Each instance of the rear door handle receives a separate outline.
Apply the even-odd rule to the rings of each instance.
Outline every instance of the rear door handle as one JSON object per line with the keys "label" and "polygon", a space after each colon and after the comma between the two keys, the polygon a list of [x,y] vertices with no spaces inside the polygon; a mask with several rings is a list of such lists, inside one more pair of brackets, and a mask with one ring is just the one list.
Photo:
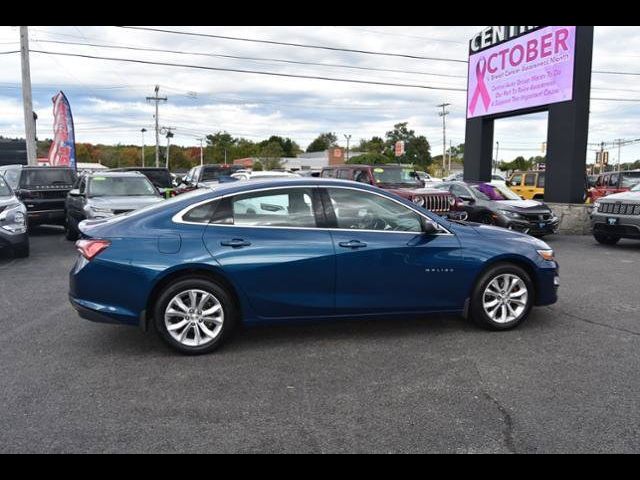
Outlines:
{"label": "rear door handle", "polygon": [[236,248],[246,247],[251,245],[251,242],[247,241],[243,239],[234,239],[226,241],[221,241],[219,245],[224,246]]}
{"label": "rear door handle", "polygon": [[359,248],[363,248],[367,246],[367,244],[359,241],[357,240],[350,240],[352,241],[344,242],[339,242],[340,247],[356,249]]}

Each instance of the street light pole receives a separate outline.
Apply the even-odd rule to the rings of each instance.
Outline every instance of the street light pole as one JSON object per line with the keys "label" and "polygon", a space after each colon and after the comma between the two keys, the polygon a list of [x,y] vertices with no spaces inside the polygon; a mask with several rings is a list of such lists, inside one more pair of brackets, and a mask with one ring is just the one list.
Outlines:
{"label": "street light pole", "polygon": [[167,129],[167,133],[166,136],[167,140],[166,157],[166,163],[165,167],[169,170],[169,164],[170,140],[174,135],[171,131],[171,129]]}
{"label": "street light pole", "polygon": [[142,140],[142,166],[144,169],[145,165],[145,148],[144,133],[147,131],[146,128],[142,128],[141,130]]}
{"label": "street light pole", "polygon": [[346,163],[349,163],[350,153],[350,138],[353,136],[350,134],[344,134],[344,136],[347,142]]}
{"label": "street light pole", "polygon": [[200,146],[200,163],[201,167],[204,163],[203,162],[203,138],[199,138]]}

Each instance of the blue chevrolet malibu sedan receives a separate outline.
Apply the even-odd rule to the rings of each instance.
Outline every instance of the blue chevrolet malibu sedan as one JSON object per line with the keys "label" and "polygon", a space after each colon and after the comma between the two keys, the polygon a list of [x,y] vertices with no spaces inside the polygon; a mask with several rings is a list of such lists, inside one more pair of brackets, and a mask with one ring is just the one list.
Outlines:
{"label": "blue chevrolet malibu sedan", "polygon": [[79,256],[70,274],[70,301],[82,318],[94,321],[153,327],[170,346],[186,354],[207,353],[221,345],[240,321],[248,324],[308,319],[358,318],[449,313],[466,315],[488,330],[510,330],[525,320],[533,306],[548,305],[557,301],[558,267],[548,244],[527,235],[496,227],[447,221],[396,195],[371,186],[348,181],[302,178],[252,182],[235,182],[182,195],[168,201],[109,219],[81,222],[82,239],[77,242]]}

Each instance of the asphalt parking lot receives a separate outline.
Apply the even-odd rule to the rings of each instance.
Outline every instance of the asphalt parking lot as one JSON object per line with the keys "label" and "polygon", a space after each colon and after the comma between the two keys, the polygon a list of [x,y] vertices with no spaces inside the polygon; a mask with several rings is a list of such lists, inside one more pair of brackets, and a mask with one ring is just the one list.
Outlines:
{"label": "asphalt parking lot", "polygon": [[0,452],[521,452],[640,452],[640,294],[640,242],[623,241],[616,247],[599,246],[591,237],[558,236],[547,239],[559,257],[562,286],[558,305],[538,309],[520,329],[502,333],[485,332],[458,318],[409,319],[401,321],[361,321],[243,329],[228,346],[211,355],[186,358],[170,351],[154,334],[145,334],[134,328],[96,324],[81,320],[67,302],[67,275],[76,255],[73,246],[58,231],[42,228],[32,235],[32,257],[16,260],[0,253]]}

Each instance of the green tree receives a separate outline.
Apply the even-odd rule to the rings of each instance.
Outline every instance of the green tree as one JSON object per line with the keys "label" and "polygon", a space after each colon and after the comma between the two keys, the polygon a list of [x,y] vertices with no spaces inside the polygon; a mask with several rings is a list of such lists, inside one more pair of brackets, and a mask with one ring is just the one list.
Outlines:
{"label": "green tree", "polygon": [[261,148],[259,152],[259,158],[262,165],[265,170],[272,170],[282,168],[281,162],[281,158],[284,152],[280,144],[276,140],[268,143]]}
{"label": "green tree", "polygon": [[223,163],[226,157],[227,161],[230,161],[233,148],[238,141],[226,131],[219,131],[206,137],[207,149],[207,159],[216,163]]}
{"label": "green tree", "polygon": [[289,138],[285,138],[278,136],[274,135],[263,141],[258,144],[259,148],[262,148],[270,143],[275,142],[279,144],[283,152],[283,157],[293,157],[297,156],[297,154],[302,152],[302,151],[297,143]]}
{"label": "green tree", "polygon": [[382,137],[375,136],[368,140],[362,139],[357,147],[357,151],[369,153],[375,153],[382,154],[385,150],[385,141]]}
{"label": "green tree", "polygon": [[385,154],[394,160],[394,148],[397,141],[404,141],[405,147],[405,155],[397,159],[402,163],[411,163],[423,166],[427,166],[431,164],[432,160],[430,152],[430,146],[425,136],[416,136],[415,131],[408,128],[408,122],[403,122],[395,125],[393,130],[387,132],[385,136],[386,140],[386,145]]}
{"label": "green tree", "polygon": [[332,147],[337,146],[337,137],[335,133],[329,132],[325,132],[327,133],[322,133],[315,139],[311,142],[307,148],[306,152],[319,152],[324,151]]}
{"label": "green tree", "polygon": [[383,164],[390,163],[391,159],[387,156],[380,153],[364,153],[364,154],[352,157],[348,163],[353,164],[361,164],[368,165],[379,164]]}

